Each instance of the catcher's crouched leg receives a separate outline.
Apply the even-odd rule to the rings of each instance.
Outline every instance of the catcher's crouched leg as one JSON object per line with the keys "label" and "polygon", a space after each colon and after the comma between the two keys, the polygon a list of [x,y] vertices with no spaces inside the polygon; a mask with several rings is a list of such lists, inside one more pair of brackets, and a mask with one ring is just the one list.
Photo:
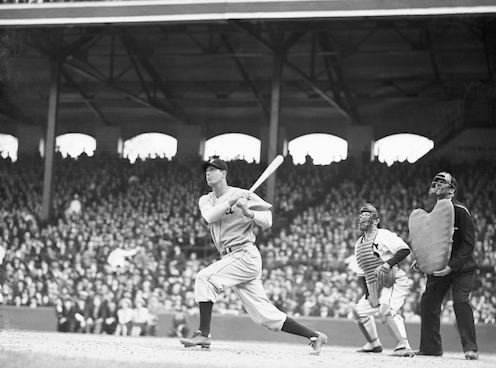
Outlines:
{"label": "catcher's crouched leg", "polygon": [[379,307],[379,314],[383,323],[387,328],[393,337],[397,345],[394,350],[393,355],[396,356],[407,356],[409,357],[415,355],[409,344],[406,334],[406,329],[403,322],[403,318],[399,315],[393,314],[389,306],[385,304],[381,304]]}
{"label": "catcher's crouched leg", "polygon": [[368,342],[360,349],[356,352],[365,353],[380,353],[383,349],[380,341],[378,335],[376,326],[375,321],[373,316],[359,316],[357,309],[357,305],[353,309],[353,319],[357,324],[360,330]]}

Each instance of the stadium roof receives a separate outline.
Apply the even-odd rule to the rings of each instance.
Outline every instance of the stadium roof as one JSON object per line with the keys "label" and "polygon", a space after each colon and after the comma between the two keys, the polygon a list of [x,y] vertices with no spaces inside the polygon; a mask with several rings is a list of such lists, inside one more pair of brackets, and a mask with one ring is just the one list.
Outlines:
{"label": "stadium roof", "polygon": [[4,5],[0,17],[0,25],[32,25],[133,23],[154,22],[245,20],[302,19],[327,19],[331,18],[407,16],[478,14],[490,14],[496,12],[496,4],[491,0],[433,0],[429,1],[401,0],[388,1],[378,0],[356,0],[338,1],[316,0],[172,0],[95,1],[90,0],[81,2],[56,2]]}
{"label": "stadium roof", "polygon": [[275,78],[281,79],[280,124],[286,127],[289,139],[311,132],[325,132],[345,137],[346,127],[352,124],[374,126],[377,138],[391,134],[408,132],[424,135],[439,142],[441,131],[467,125],[495,126],[496,46],[496,7],[493,1],[328,1],[198,1],[144,1],[53,3],[0,5],[0,37],[2,80],[0,92],[0,120],[6,133],[18,122],[46,126],[49,88],[54,64],[59,66],[61,80],[58,129],[62,131],[83,131],[87,125],[118,125],[129,137],[137,131],[167,131],[170,126],[188,124],[204,126],[208,137],[227,131],[253,134],[260,126],[269,124]]}

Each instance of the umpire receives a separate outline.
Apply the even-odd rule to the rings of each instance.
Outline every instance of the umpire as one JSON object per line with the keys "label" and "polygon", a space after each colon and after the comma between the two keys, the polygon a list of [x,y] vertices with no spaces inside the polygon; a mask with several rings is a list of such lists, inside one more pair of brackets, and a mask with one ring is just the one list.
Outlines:
{"label": "umpire", "polygon": [[469,302],[469,297],[474,285],[475,271],[477,267],[473,253],[475,241],[474,224],[469,210],[461,203],[454,198],[458,185],[456,179],[447,172],[441,172],[433,178],[429,192],[430,196],[436,196],[437,200],[450,199],[454,206],[455,217],[454,224],[455,231],[453,237],[451,255],[447,265],[442,269],[427,276],[426,289],[421,298],[421,333],[420,348],[416,355],[442,356],[443,352],[440,331],[440,321],[441,307],[445,294],[452,288],[454,309],[458,328],[464,353],[467,360],[478,360],[478,348],[476,340],[476,334],[472,309]]}

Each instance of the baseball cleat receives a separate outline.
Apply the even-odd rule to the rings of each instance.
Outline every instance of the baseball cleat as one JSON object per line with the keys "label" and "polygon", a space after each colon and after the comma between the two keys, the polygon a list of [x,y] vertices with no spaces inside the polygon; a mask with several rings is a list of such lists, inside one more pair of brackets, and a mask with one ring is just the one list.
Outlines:
{"label": "baseball cleat", "polygon": [[397,348],[393,351],[392,356],[403,357],[413,357],[415,354],[413,350],[409,348],[405,347],[400,347],[402,348]]}
{"label": "baseball cleat", "polygon": [[200,346],[203,348],[201,349],[206,349],[210,348],[211,343],[211,339],[210,336],[203,336],[200,330],[199,330],[194,333],[192,337],[188,338],[184,338],[180,339],[180,342],[186,347],[191,347]]}
{"label": "baseball cleat", "polygon": [[383,347],[380,345],[378,346],[376,346],[371,349],[365,349],[363,348],[356,351],[359,353],[381,353],[383,351]]}
{"label": "baseball cleat", "polygon": [[310,340],[310,344],[308,345],[312,346],[313,350],[310,354],[313,355],[320,355],[322,346],[328,342],[328,337],[323,333],[317,331],[318,335],[317,337],[311,337]]}
{"label": "baseball cleat", "polygon": [[474,351],[466,351],[465,354],[465,358],[469,360],[478,360],[478,352]]}

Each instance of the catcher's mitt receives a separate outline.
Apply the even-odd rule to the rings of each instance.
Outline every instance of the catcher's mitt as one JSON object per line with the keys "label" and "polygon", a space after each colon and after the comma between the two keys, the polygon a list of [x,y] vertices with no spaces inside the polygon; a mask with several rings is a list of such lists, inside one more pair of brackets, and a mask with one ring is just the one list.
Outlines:
{"label": "catcher's mitt", "polygon": [[388,288],[392,287],[395,281],[395,273],[394,269],[389,269],[385,267],[381,266],[380,266],[376,268],[374,272],[377,278],[378,288],[380,291],[383,287]]}

